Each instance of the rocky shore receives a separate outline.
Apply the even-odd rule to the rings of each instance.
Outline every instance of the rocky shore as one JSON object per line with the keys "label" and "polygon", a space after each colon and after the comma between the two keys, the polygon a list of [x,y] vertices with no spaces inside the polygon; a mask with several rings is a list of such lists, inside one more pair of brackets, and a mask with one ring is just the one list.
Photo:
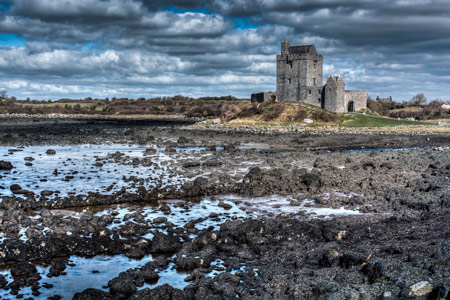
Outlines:
{"label": "rocky shore", "polygon": [[[70,292],[74,299],[443,299],[450,299],[450,216],[450,136],[445,134],[360,134],[356,133],[322,134],[274,131],[269,133],[182,127],[167,124],[84,122],[34,122],[1,120],[0,130],[0,265],[5,269],[0,274],[1,298],[61,299],[57,286],[51,286],[47,278],[70,277],[71,257],[123,256],[141,263],[138,267],[125,268],[114,277],[104,279],[102,285]],[[173,279],[162,284],[162,275],[170,272],[183,278],[180,284]]]}

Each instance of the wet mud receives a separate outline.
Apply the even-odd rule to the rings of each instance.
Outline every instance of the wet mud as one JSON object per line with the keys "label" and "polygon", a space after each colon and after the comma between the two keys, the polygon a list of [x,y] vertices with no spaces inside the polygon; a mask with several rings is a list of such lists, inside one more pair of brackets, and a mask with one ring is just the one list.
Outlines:
{"label": "wet mud", "polygon": [[0,133],[0,299],[356,299],[450,299],[450,216],[450,137],[446,135],[379,135],[357,134],[315,135],[297,134],[256,134],[233,132],[211,132],[180,127],[169,124],[79,122],[38,120],[1,121]]}

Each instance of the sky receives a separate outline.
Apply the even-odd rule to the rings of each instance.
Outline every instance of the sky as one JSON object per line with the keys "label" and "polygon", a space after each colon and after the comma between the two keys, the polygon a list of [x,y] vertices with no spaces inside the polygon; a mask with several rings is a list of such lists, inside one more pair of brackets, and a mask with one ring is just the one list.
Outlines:
{"label": "sky", "polygon": [[276,54],[280,53],[280,44],[284,39],[293,45],[314,44],[319,53],[324,55],[324,83],[329,75],[343,74],[347,89],[367,90],[372,98],[392,96],[395,101],[406,101],[418,93],[424,93],[428,99],[450,100],[450,5],[448,0],[205,0],[0,0],[0,89],[19,99],[38,99],[126,97],[131,98],[182,95],[194,97],[230,95],[249,98],[251,92],[276,89]]}

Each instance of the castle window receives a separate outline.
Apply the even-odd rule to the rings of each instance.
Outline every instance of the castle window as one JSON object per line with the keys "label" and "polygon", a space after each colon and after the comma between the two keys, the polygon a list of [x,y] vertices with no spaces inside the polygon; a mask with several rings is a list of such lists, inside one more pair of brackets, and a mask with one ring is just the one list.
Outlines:
{"label": "castle window", "polygon": [[316,78],[314,78],[313,81],[314,81],[314,85],[316,85]]}
{"label": "castle window", "polygon": [[309,94],[311,95],[311,91],[312,92],[310,88],[309,90]]}
{"label": "castle window", "polygon": [[289,77],[288,81],[288,84],[291,84],[291,79]]}
{"label": "castle window", "polygon": [[292,62],[289,62],[289,68],[292,69],[293,67],[293,66]]}

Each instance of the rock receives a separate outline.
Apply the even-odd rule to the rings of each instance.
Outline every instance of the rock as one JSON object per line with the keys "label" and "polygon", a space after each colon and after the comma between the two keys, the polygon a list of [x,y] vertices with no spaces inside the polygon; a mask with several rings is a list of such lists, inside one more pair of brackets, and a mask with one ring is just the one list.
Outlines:
{"label": "rock", "polygon": [[119,295],[119,298],[126,298],[132,295],[136,290],[136,286],[134,282],[131,278],[124,276],[120,276],[113,279],[108,282],[108,286],[110,289],[111,294],[115,294]]}
{"label": "rock", "polygon": [[97,289],[89,288],[80,293],[76,293],[73,298],[73,300],[105,300],[112,299],[111,294],[108,293]]}
{"label": "rock", "polygon": [[44,190],[42,191],[41,192],[41,196],[47,197],[52,195],[54,192],[50,190]]}
{"label": "rock", "polygon": [[450,299],[450,292],[448,287],[443,285],[439,285],[434,288],[432,292],[428,297],[430,299],[438,299],[442,300],[446,299]]}
{"label": "rock", "polygon": [[42,209],[40,212],[41,217],[46,218],[46,217],[50,217],[52,215],[50,210],[46,209]]}
{"label": "rock", "polygon": [[235,152],[239,150],[235,145],[229,144],[231,145],[225,145],[224,147],[224,151],[227,152]]}
{"label": "rock", "polygon": [[347,232],[344,230],[343,231],[339,231],[337,235],[337,240],[340,241],[345,237]]}
{"label": "rock", "polygon": [[380,167],[383,168],[391,169],[393,168],[393,164],[389,162],[386,162],[382,163]]}
{"label": "rock", "polygon": [[370,168],[374,168],[372,169],[376,168],[375,164],[371,161],[366,161],[362,163],[362,166],[364,170],[368,170]]}
{"label": "rock", "polygon": [[217,167],[222,165],[222,162],[216,159],[210,159],[206,161],[203,165],[209,167]]}
{"label": "rock", "polygon": [[224,202],[220,202],[218,205],[218,206],[223,208],[227,210],[232,208],[232,205],[229,204]]}
{"label": "rock", "polygon": [[431,284],[427,281],[421,281],[409,287],[408,292],[409,292],[408,295],[410,296],[419,297],[424,296],[430,294],[433,290],[433,285]]}
{"label": "rock", "polygon": [[178,138],[177,143],[180,144],[185,144],[190,143],[190,139],[189,141],[186,137],[182,136]]}
{"label": "rock", "polygon": [[157,152],[157,150],[153,148],[147,148],[145,151],[145,155],[149,155],[156,154]]}
{"label": "rock", "polygon": [[11,270],[11,275],[14,277],[24,276],[29,277],[33,274],[37,273],[37,270],[35,266],[30,263],[16,263],[12,265]]}
{"label": "rock", "polygon": [[368,278],[369,282],[369,283],[373,284],[378,278],[380,278],[384,277],[386,272],[386,268],[383,262],[379,261],[377,262],[370,262],[363,266],[362,271]]}
{"label": "rock", "polygon": [[13,166],[10,162],[2,160],[0,160],[0,170],[10,170],[14,167]]}
{"label": "rock", "polygon": [[12,184],[10,187],[10,190],[14,192],[16,192],[22,190],[22,187],[20,185],[16,184]]}
{"label": "rock", "polygon": [[153,223],[158,224],[167,222],[168,219],[165,217],[158,217],[153,219]]}
{"label": "rock", "polygon": [[25,157],[24,160],[27,161],[33,161],[36,160],[32,157]]}
{"label": "rock", "polygon": [[200,166],[200,162],[198,161],[187,161],[182,164],[183,168],[193,168],[198,167]]}
{"label": "rock", "polygon": [[141,248],[137,247],[128,251],[125,255],[130,258],[137,259],[139,259],[145,256],[146,253]]}
{"label": "rock", "polygon": [[48,149],[46,152],[46,154],[51,155],[55,155],[56,153],[56,151],[52,149]]}
{"label": "rock", "polygon": [[390,291],[386,291],[380,296],[380,300],[388,300],[392,299],[392,293]]}
{"label": "rock", "polygon": [[301,182],[305,185],[306,185],[308,190],[312,190],[320,188],[322,185],[322,180],[320,176],[312,173],[307,173],[301,176]]}
{"label": "rock", "polygon": [[348,251],[343,254],[343,255],[339,257],[339,265],[342,267],[347,269],[356,267],[361,265],[367,262],[367,261],[370,257],[371,256],[364,253]]}
{"label": "rock", "polygon": [[153,253],[157,253],[161,252],[165,253],[177,251],[181,246],[182,244],[179,239],[178,237],[171,235],[167,235],[156,231],[152,240],[152,249],[151,249]]}
{"label": "rock", "polygon": [[174,300],[182,300],[187,299],[182,291],[174,288],[168,284],[164,284],[153,289],[146,288],[136,293],[128,299],[151,300],[155,299]]}
{"label": "rock", "polygon": [[4,288],[7,284],[8,283],[3,275],[0,274],[0,289]]}

